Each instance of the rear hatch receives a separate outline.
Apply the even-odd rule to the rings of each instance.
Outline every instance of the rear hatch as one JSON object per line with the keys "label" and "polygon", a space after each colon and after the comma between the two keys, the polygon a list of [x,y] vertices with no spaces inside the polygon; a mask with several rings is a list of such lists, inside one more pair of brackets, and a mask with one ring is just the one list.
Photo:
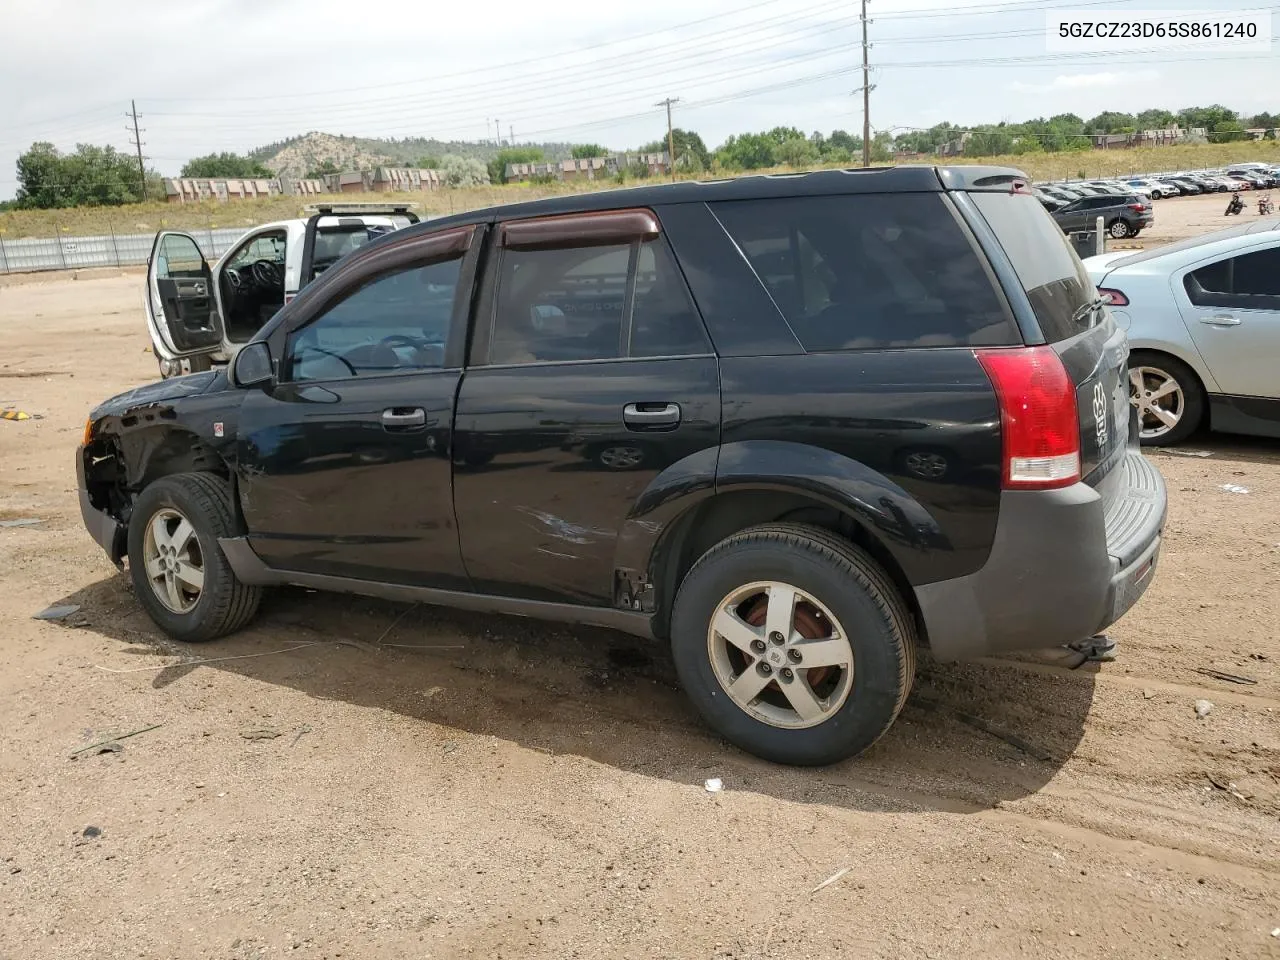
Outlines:
{"label": "rear hatch", "polygon": [[1075,388],[1080,434],[1081,477],[1107,499],[1110,492],[1106,478],[1122,460],[1131,430],[1131,407],[1128,401],[1127,339],[1100,300],[1085,268],[1052,218],[1030,192],[972,192],[969,196],[993,230],[1025,290],[1046,343],[1058,354]]}

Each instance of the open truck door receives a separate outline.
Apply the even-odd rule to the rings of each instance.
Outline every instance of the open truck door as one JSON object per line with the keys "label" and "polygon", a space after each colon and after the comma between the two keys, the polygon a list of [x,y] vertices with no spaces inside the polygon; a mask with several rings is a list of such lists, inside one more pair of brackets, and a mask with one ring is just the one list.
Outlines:
{"label": "open truck door", "polygon": [[194,238],[187,234],[173,231],[161,231],[156,236],[148,262],[146,307],[153,341],[163,373],[167,376],[183,369],[207,369],[209,361],[205,358],[215,353],[222,345],[223,327],[213,289],[212,272]]}
{"label": "open truck door", "polygon": [[[380,235],[420,222],[411,204],[345,203],[341,204],[320,204],[306,208],[310,215],[306,223],[297,288],[300,292],[305,286],[347,254]],[[292,293],[285,300],[292,299]]]}

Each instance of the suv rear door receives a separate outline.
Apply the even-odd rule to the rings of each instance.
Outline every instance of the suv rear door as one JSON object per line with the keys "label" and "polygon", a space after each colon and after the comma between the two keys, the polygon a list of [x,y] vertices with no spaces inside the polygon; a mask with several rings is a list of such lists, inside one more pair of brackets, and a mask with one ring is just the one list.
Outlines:
{"label": "suv rear door", "polygon": [[213,293],[212,273],[198,244],[190,234],[173,231],[161,231],[156,236],[148,261],[146,309],[152,334],[172,357],[188,358],[216,352],[222,344],[223,325]]}
{"label": "suv rear door", "polygon": [[712,488],[720,429],[720,394],[717,362],[698,313],[654,213],[644,208],[510,221],[498,227],[487,257],[489,265],[476,314],[470,362],[458,394],[454,440],[453,500],[466,569],[477,591],[529,599],[611,606],[615,598],[615,556],[623,523],[660,472],[683,460],[682,489]]}
{"label": "suv rear door", "polygon": [[[379,234],[419,222],[419,218],[407,204],[385,205],[373,203],[319,204],[306,222],[297,283],[286,291],[286,302],[313,280],[343,257]],[[388,217],[393,226],[385,227]],[[330,239],[338,242],[327,243]]]}

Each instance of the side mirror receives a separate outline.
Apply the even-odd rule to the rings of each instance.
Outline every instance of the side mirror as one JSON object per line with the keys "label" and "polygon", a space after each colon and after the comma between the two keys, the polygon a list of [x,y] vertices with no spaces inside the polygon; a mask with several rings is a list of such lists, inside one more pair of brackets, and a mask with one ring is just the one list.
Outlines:
{"label": "side mirror", "polygon": [[273,374],[270,350],[267,343],[258,341],[247,344],[237,353],[233,365],[233,379],[237,386],[249,387],[268,383],[273,380]]}

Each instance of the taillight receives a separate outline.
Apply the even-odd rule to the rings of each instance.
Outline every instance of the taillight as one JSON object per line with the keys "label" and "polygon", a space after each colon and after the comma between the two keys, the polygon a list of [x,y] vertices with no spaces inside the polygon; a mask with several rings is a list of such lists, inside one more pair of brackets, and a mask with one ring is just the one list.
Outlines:
{"label": "taillight", "polygon": [[1080,432],[1074,386],[1057,353],[1049,346],[976,350],[975,354],[993,384],[1000,405],[1002,421],[1002,487],[1006,489],[1052,489],[1071,485],[1080,479]]}
{"label": "taillight", "polygon": [[1128,208],[1137,212],[1141,212],[1147,209],[1146,204],[1136,203],[1134,204],[1129,204]]}
{"label": "taillight", "polygon": [[1120,307],[1129,305],[1129,301],[1126,295],[1122,292],[1118,290],[1110,288],[1098,288],[1098,293],[1100,297],[1104,299],[1109,306],[1113,306]]}

